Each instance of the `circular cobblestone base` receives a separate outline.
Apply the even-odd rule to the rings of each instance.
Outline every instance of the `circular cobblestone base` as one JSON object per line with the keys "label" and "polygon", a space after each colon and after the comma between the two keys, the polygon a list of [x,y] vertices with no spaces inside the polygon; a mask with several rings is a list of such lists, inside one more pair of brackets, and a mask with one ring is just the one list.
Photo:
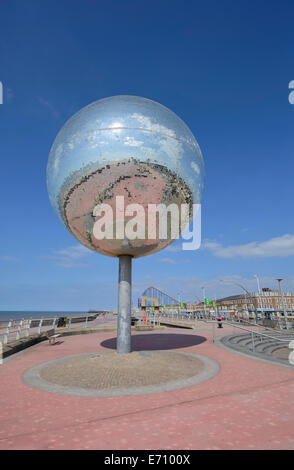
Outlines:
{"label": "circular cobblestone base", "polygon": [[87,353],[79,355],[65,357],[40,364],[24,372],[23,379],[26,384],[38,389],[54,393],[67,395],[100,397],[113,396],[149,394],[183,388],[195,385],[214,376],[219,370],[218,362],[192,353],[169,351],[159,351],[133,352],[129,354],[118,354],[112,351],[94,353]]}

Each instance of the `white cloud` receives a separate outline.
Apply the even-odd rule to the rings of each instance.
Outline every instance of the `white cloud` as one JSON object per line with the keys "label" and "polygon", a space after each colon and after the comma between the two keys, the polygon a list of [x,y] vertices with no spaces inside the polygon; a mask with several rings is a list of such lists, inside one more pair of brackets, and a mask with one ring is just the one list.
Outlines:
{"label": "white cloud", "polygon": [[56,255],[70,257],[68,258],[75,259],[80,258],[91,253],[89,249],[82,245],[74,245],[76,246],[71,246],[67,248],[62,250],[58,250],[54,252]]}
{"label": "white cloud", "polygon": [[1,255],[0,258],[1,261],[13,262],[18,261],[18,258],[17,258],[13,256],[5,255]]}
{"label": "white cloud", "polygon": [[110,129],[112,129],[112,134],[109,135],[112,136],[119,136],[121,133],[124,127],[122,123],[117,121],[115,122],[114,122],[110,125],[109,126]]}
{"label": "white cloud", "polygon": [[290,234],[286,234],[279,237],[275,237],[262,242],[252,242],[240,245],[233,245],[226,247],[219,243],[214,241],[205,241],[202,245],[202,247],[211,251],[213,255],[223,258],[232,258],[237,257],[248,258],[271,257],[288,257],[294,255],[294,235]]}
{"label": "white cloud", "polygon": [[144,129],[152,131],[161,134],[171,137],[176,137],[175,131],[172,129],[167,128],[167,127],[157,123],[152,122],[152,120],[147,116],[137,113],[133,113],[130,117],[136,120]]}
{"label": "white cloud", "polygon": [[200,169],[198,165],[194,162],[191,162],[191,166],[195,173],[198,175],[200,174]]}
{"label": "white cloud", "polygon": [[172,252],[174,253],[183,251],[182,250],[182,244],[176,244],[172,243],[166,247],[165,250],[167,252]]}
{"label": "white cloud", "polygon": [[172,264],[184,264],[189,263],[192,261],[189,259],[183,259],[181,258],[177,260],[174,259],[169,257],[165,257],[167,258],[161,258],[160,261],[165,263]]}
{"label": "white cloud", "polygon": [[[130,117],[136,121],[139,124],[140,128],[153,132],[160,135],[159,147],[161,151],[167,154],[170,159],[174,161],[175,164],[177,164],[183,153],[183,148],[182,143],[178,141],[175,131],[165,126],[152,121],[150,117],[137,113],[133,113]],[[170,141],[170,136],[174,140]]]}
{"label": "white cloud", "polygon": [[174,264],[176,264],[176,261],[174,259],[166,257],[167,258],[162,258],[161,261],[165,263]]}
{"label": "white cloud", "polygon": [[57,250],[53,252],[54,253],[48,257],[53,259],[58,266],[66,267],[67,268],[85,266],[88,264],[81,262],[84,258],[94,253],[83,245],[75,245],[61,250]]}
{"label": "white cloud", "polygon": [[172,140],[169,138],[162,138],[159,143],[160,150],[168,155],[169,158],[176,164],[177,164],[179,159],[181,159],[183,151],[183,148],[182,143],[176,140]]}
{"label": "white cloud", "polygon": [[144,142],[142,141],[136,140],[132,137],[130,137],[128,136],[124,142],[125,145],[133,147],[138,147],[144,144]]}
{"label": "white cloud", "polygon": [[124,127],[122,123],[117,121],[113,122],[110,126],[109,124],[109,128],[119,129]]}
{"label": "white cloud", "polygon": [[56,175],[59,169],[60,160],[62,156],[63,152],[63,144],[61,144],[56,148],[53,162],[53,166],[55,174]]}

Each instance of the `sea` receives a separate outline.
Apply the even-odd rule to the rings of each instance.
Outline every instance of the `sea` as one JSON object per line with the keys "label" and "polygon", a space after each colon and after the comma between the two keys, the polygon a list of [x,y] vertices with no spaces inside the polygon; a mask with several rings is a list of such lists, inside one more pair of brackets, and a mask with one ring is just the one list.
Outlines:
{"label": "sea", "polygon": [[11,320],[34,319],[48,318],[61,317],[71,317],[89,315],[87,312],[73,311],[18,311],[0,311],[0,323],[5,322]]}

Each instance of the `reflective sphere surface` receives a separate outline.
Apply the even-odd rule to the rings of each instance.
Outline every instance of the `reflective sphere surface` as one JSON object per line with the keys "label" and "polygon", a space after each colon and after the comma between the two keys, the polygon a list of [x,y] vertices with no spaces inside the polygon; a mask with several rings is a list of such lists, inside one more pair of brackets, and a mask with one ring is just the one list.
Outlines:
{"label": "reflective sphere surface", "polygon": [[[99,100],[83,108],[68,120],[57,135],[50,152],[47,168],[47,184],[50,200],[56,212],[66,227],[79,241],[90,249],[111,256],[126,254],[138,257],[159,251],[173,241],[172,236],[149,239],[147,234],[148,214],[143,228],[145,235],[132,240],[126,237],[122,238],[115,235],[118,222],[125,224],[131,219],[130,215],[121,215],[117,209],[117,196],[123,197],[124,207],[136,203],[141,205],[147,211],[148,204],[177,204],[189,204],[191,217],[192,204],[200,204],[204,185],[204,164],[200,149],[191,131],[179,117],[167,108],[151,100],[139,97],[122,95]],[[113,209],[113,218],[105,224],[113,227],[114,238],[96,239],[94,226],[99,217],[95,208],[106,202]]]}

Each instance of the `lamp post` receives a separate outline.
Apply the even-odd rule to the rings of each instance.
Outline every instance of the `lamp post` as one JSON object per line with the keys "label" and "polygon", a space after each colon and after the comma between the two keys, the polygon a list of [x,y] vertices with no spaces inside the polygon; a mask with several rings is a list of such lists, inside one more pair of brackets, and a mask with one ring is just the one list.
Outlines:
{"label": "lamp post", "polygon": [[[202,300],[195,294],[195,296],[198,300],[200,304],[202,304]],[[197,317],[197,310],[195,314],[195,320]]]}
{"label": "lamp post", "polygon": [[[205,288],[209,286],[209,283],[201,287],[202,291],[204,307],[204,314],[206,318],[206,315],[210,316],[210,307],[207,313],[206,305],[207,307],[206,301],[206,297]],[[209,306],[209,303],[208,304]]]}
{"label": "lamp post", "polygon": [[254,299],[247,289],[241,284],[237,282],[229,280],[224,280],[220,279],[220,282],[226,282],[234,284],[238,286],[244,290],[247,295],[250,297],[253,304],[253,307],[255,311],[255,319],[257,324],[257,311],[255,305]]}
{"label": "lamp post", "polygon": [[280,293],[283,309],[285,321],[286,327],[287,330],[288,328],[287,313],[285,304],[284,297],[281,285],[281,282],[284,280],[281,278],[277,278],[276,280],[278,281]]}
{"label": "lamp post", "polygon": [[205,291],[205,287],[202,287],[203,296],[204,310],[204,318],[206,318],[206,306]]}
{"label": "lamp post", "polygon": [[218,314],[217,306],[217,303],[216,294],[214,297],[214,312],[216,318]]}
{"label": "lamp post", "polygon": [[178,298],[178,302],[179,304],[178,309],[178,318],[180,317],[181,307],[181,293],[179,293],[177,294]]}
{"label": "lamp post", "polygon": [[263,304],[261,294],[261,292],[259,278],[257,274],[255,274],[254,277],[256,278],[258,291],[259,305],[259,309],[260,307],[261,312],[263,312]]}

